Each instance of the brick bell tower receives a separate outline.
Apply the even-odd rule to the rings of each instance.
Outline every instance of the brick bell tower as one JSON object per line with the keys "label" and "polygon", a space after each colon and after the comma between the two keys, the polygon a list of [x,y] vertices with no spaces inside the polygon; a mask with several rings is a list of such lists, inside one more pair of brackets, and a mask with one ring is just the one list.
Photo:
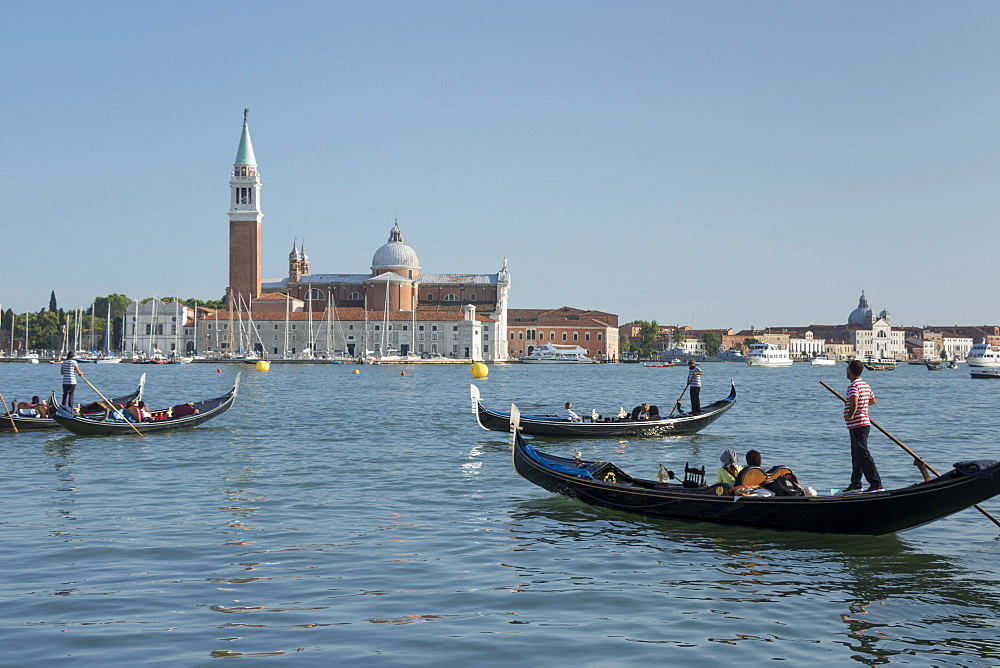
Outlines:
{"label": "brick bell tower", "polygon": [[262,215],[259,202],[261,183],[253,150],[247,121],[248,109],[245,109],[242,133],[230,181],[231,201],[228,214],[230,223],[229,266],[229,285],[227,289],[227,307],[234,311],[247,309],[252,300],[261,294],[261,225]]}

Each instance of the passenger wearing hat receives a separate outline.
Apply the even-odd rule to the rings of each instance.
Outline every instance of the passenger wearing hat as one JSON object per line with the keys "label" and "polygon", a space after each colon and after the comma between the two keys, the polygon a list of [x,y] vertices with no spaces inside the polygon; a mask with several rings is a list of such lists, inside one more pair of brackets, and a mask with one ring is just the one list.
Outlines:
{"label": "passenger wearing hat", "polygon": [[720,460],[723,465],[718,471],[716,482],[725,483],[734,487],[736,477],[743,468],[737,464],[737,452],[733,449],[726,449],[720,456]]}

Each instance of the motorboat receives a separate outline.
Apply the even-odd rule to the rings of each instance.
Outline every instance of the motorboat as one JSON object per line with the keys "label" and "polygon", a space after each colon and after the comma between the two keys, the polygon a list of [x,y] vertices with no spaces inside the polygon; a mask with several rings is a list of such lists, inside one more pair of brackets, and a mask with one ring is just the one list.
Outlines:
{"label": "motorboat", "polygon": [[974,368],[969,372],[972,379],[1000,379],[1000,368],[984,368],[980,367],[978,368]]}
{"label": "motorboat", "polygon": [[970,367],[1000,367],[1000,347],[988,344],[985,339],[980,343],[976,344],[972,347],[967,356],[966,361]]}
{"label": "motorboat", "polygon": [[777,344],[761,343],[750,344],[750,349],[748,354],[745,359],[748,365],[752,366],[775,367],[780,367],[791,366],[793,363],[790,357],[788,349],[780,348]]}
{"label": "motorboat", "polygon": [[716,359],[726,362],[736,362],[745,361],[746,358],[741,351],[733,349],[721,351],[716,355]]}
{"label": "motorboat", "polygon": [[836,360],[824,357],[812,357],[807,360],[813,365],[832,366],[836,364]]}
{"label": "motorboat", "polygon": [[587,356],[587,351],[578,345],[568,346],[547,343],[539,346],[528,355],[520,357],[519,361],[524,363],[547,364],[589,364],[595,362]]}
{"label": "motorboat", "polygon": [[883,370],[894,370],[898,364],[897,360],[889,358],[881,358],[869,355],[862,360],[862,362],[865,368],[872,371]]}

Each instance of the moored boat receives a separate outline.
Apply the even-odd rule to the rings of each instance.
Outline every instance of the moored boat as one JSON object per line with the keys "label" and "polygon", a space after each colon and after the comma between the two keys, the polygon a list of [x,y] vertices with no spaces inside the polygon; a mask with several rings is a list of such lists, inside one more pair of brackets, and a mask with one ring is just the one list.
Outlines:
{"label": "moored boat", "polygon": [[836,360],[824,357],[813,357],[808,359],[811,365],[832,366],[836,364]]}
{"label": "moored boat", "polygon": [[[0,415],[0,431],[13,431],[13,425],[20,431],[51,429],[58,429],[60,426],[53,417],[35,417],[20,415],[13,411],[10,416]],[[144,372],[140,377],[137,389],[132,393],[111,399],[110,401],[125,404],[131,401],[139,401],[142,397],[146,376]],[[54,413],[58,403],[56,395],[52,393],[49,400],[49,406]],[[103,416],[104,412],[102,408],[99,415]]]}
{"label": "moored boat", "polygon": [[539,364],[588,364],[595,362],[587,356],[587,351],[578,345],[566,346],[556,344],[546,343],[540,345],[529,354],[519,358],[519,362]]}
{"label": "moored boat", "polygon": [[[695,415],[684,413],[659,419],[635,419],[630,416],[600,418],[595,419],[593,414],[583,416],[580,422],[568,420],[555,415],[519,415],[520,427],[524,434],[553,437],[581,437],[602,438],[632,436],[647,437],[696,433],[718,419],[734,405],[736,398],[736,387],[732,382],[730,394],[725,398],[703,407],[701,413]],[[488,430],[506,432],[510,429],[511,414],[486,409],[481,402],[479,389],[474,383],[471,387],[472,409],[481,427]]]}
{"label": "moored boat", "polygon": [[527,480],[551,492],[574,498],[588,504],[649,517],[761,528],[833,534],[880,535],[906,530],[947,516],[1000,494],[1000,463],[991,461],[963,462],[941,476],[903,488],[872,493],[842,494],[826,496],[732,496],[723,484],[687,487],[683,484],[634,478],[611,463],[554,456],[537,450],[515,431],[512,457],[515,471]]}
{"label": "moored boat", "polygon": [[[143,434],[178,430],[197,426],[227,411],[233,405],[238,389],[240,376],[238,372],[233,388],[227,394],[211,399],[181,404],[162,410],[151,410],[154,420],[139,422],[128,422],[105,419],[104,414],[96,415],[84,415],[74,414],[62,407],[55,412],[54,419],[58,424],[78,435],[118,435]],[[156,419],[162,413],[162,419]]]}
{"label": "moored boat", "polygon": [[748,354],[745,358],[748,365],[752,366],[771,367],[785,367],[793,364],[787,349],[780,348],[778,345],[766,343],[757,343],[750,345]]}

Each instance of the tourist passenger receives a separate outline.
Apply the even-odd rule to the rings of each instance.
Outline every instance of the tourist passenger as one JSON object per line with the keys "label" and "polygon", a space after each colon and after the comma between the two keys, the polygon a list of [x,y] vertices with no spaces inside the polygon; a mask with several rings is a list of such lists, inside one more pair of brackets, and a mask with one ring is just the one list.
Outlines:
{"label": "tourist passenger", "polygon": [[762,457],[760,452],[752,449],[746,452],[745,459],[748,466],[762,467]]}
{"label": "tourist passenger", "polygon": [[571,421],[578,422],[582,420],[572,409],[572,403],[567,401],[565,404],[565,407],[560,416],[564,419]]}
{"label": "tourist passenger", "polygon": [[631,413],[632,419],[639,419],[644,420],[650,418],[650,414],[651,408],[649,404],[644,402],[640,405],[635,407]]}
{"label": "tourist passenger", "polygon": [[720,456],[720,461],[723,465],[717,472],[717,482],[725,483],[731,486],[735,485],[735,478],[742,469],[736,462],[737,454],[734,449],[726,449]]}
{"label": "tourist passenger", "polygon": [[693,358],[688,360],[688,366],[689,370],[688,377],[688,381],[691,403],[691,415],[697,415],[701,413],[700,392],[702,384],[703,371],[697,366],[696,362]]}
{"label": "tourist passenger", "polygon": [[878,471],[867,445],[871,424],[867,409],[876,403],[876,399],[869,385],[860,378],[865,367],[860,360],[854,359],[849,362],[847,368],[847,377],[851,382],[847,392],[844,410],[844,419],[850,435],[852,467],[851,481],[844,493],[856,493],[861,491],[861,480],[862,474],[869,484],[868,492],[878,492],[883,490]]}
{"label": "tourist passenger", "polygon": [[66,358],[61,365],[61,372],[63,380],[63,392],[61,405],[67,406],[72,412],[75,398],[75,391],[77,383],[76,375],[83,377],[86,375],[81,371],[78,362],[74,359],[75,351],[71,350],[67,352]]}

